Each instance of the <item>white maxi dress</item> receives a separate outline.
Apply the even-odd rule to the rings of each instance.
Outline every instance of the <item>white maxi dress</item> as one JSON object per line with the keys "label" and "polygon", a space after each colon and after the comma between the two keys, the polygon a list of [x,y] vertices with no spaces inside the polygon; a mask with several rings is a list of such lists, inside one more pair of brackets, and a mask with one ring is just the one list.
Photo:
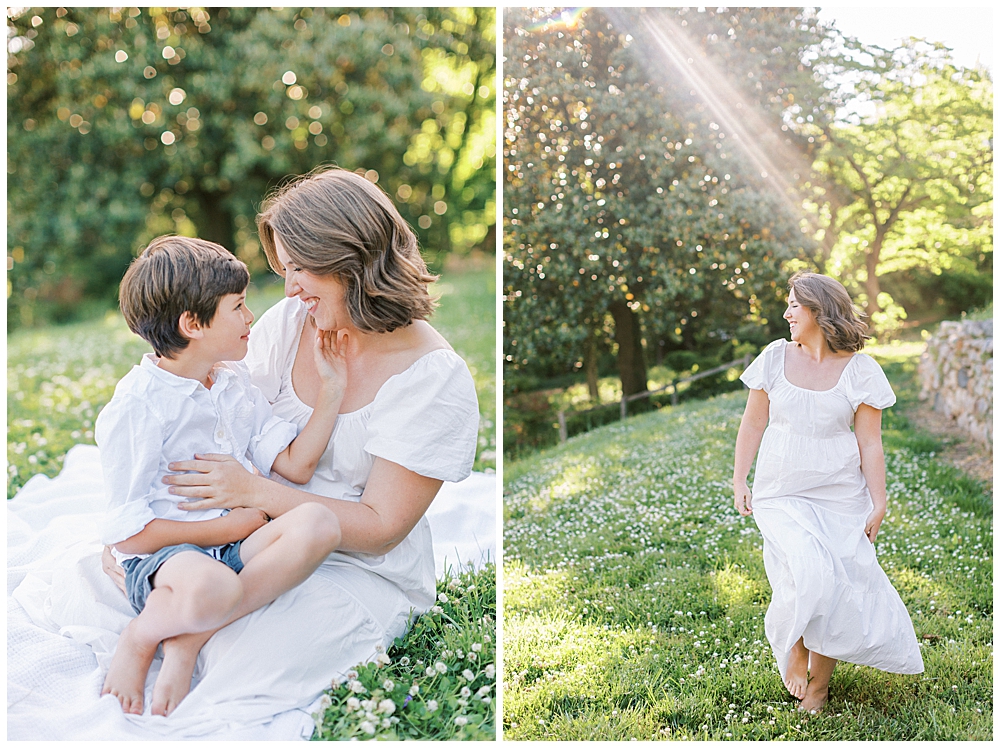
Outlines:
{"label": "white maxi dress", "polygon": [[773,596],[765,617],[765,632],[784,678],[791,648],[801,636],[805,647],[828,657],[898,673],[919,674],[924,668],[913,626],[903,602],[878,563],[875,552],[863,529],[873,506],[862,470],[858,444],[852,429],[857,408],[863,403],[880,410],[894,405],[895,396],[877,361],[860,352],[852,356],[835,387],[820,392],[792,385],[784,375],[785,339],[770,343],[740,377],[749,388],[765,390],[769,399],[769,421],[758,452],[752,495],[753,515],[763,537],[763,557]]}

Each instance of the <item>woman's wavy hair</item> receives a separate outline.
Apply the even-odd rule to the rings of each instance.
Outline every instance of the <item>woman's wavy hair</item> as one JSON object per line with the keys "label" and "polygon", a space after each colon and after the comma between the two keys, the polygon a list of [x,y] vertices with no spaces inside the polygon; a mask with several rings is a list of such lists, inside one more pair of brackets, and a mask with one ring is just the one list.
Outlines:
{"label": "woman's wavy hair", "polygon": [[853,302],[844,286],[836,280],[824,275],[799,271],[788,280],[789,289],[794,291],[797,302],[812,312],[817,323],[822,331],[829,346],[835,351],[857,352],[861,350],[870,336],[866,335],[868,326],[862,319],[865,315]]}
{"label": "woman's wavy hair", "polygon": [[277,258],[274,239],[278,236],[289,258],[298,266],[315,275],[334,275],[344,286],[346,303],[352,322],[359,330],[367,332],[389,332],[431,315],[436,305],[426,286],[438,278],[429,273],[418,249],[416,237],[387,194],[379,187],[358,174],[336,167],[321,167],[281,186],[265,198],[256,220],[259,235],[271,268],[281,276],[284,270]]}

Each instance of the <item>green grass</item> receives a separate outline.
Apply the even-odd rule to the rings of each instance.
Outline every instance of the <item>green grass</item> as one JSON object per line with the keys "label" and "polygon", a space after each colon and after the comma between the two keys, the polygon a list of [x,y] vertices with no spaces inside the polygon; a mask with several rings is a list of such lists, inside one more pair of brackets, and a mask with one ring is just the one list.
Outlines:
{"label": "green grass", "polygon": [[[355,669],[367,693],[358,694],[359,708],[349,708],[347,686],[329,693],[329,705],[317,719],[317,739],[383,738],[460,739],[493,739],[495,735],[495,634],[496,598],[495,568],[491,565],[481,570],[453,575],[438,583],[438,592],[449,598],[438,609],[418,619],[410,633],[387,653],[391,663],[381,666],[369,665]],[[8,499],[34,474],[57,475],[69,448],[78,443],[93,443],[93,428],[97,413],[112,396],[116,382],[151,348],[129,331],[120,316],[113,312],[100,320],[16,332],[8,337]],[[495,275],[491,272],[454,273],[431,289],[442,298],[432,322],[467,362],[475,380],[481,412],[480,432],[475,469],[492,470],[495,466]],[[280,285],[252,286],[247,303],[258,317],[283,295]],[[394,699],[392,713],[377,704],[362,706],[377,694],[379,703]],[[443,662],[447,672],[426,673],[439,662]],[[461,674],[467,670],[475,676],[471,682]],[[386,689],[385,680],[392,680],[395,689]],[[408,692],[416,684],[417,696]]]}
{"label": "green grass", "polygon": [[730,480],[736,434],[746,395],[733,393],[636,417],[596,430],[528,459],[505,464],[504,737],[510,739],[682,739],[939,740],[992,738],[992,504],[984,486],[935,459],[936,441],[914,428],[900,413],[913,396],[914,352],[899,347],[879,352],[902,403],[884,414],[889,510],[877,543],[880,562],[906,603],[921,643],[926,672],[907,677],[841,662],[831,681],[831,701],[824,715],[804,718],[781,684],[762,626],[771,591],[762,564],[760,535],[751,519],[741,519],[733,508]]}

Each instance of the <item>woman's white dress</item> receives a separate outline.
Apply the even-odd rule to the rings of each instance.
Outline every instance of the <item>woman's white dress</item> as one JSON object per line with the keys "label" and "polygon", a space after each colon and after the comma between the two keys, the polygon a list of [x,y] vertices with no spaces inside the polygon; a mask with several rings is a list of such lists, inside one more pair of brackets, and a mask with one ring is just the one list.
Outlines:
{"label": "woman's white dress", "polygon": [[[424,516],[400,545],[385,554],[333,553],[304,583],[215,634],[199,655],[195,687],[170,717],[124,715],[112,697],[96,698],[122,626],[135,614],[103,573],[94,547],[100,515],[67,518],[77,523],[73,534],[87,541],[76,546],[39,549],[32,506],[23,506],[17,515],[7,512],[17,539],[17,558],[9,558],[8,603],[18,616],[17,638],[9,641],[13,654],[8,664],[21,673],[8,701],[8,718],[15,709],[18,737],[52,735],[38,720],[41,707],[61,716],[57,737],[84,739],[172,737],[176,738],[258,736],[253,726],[281,724],[269,734],[295,734],[302,726],[301,714],[332,681],[343,680],[350,668],[372,659],[405,632],[411,616],[427,611],[435,600],[435,560],[428,520]],[[428,353],[403,372],[388,379],[368,406],[338,417],[331,440],[307,492],[358,502],[377,456],[423,475],[445,481],[460,481],[471,473],[478,437],[478,403],[473,379],[464,361],[450,349]],[[306,311],[297,299],[286,299],[268,310],[252,329],[247,363],[255,383],[273,403],[274,412],[302,426],[311,410],[298,400],[291,386],[290,372]],[[57,694],[30,673],[54,673],[65,683],[65,637],[91,646],[101,668],[93,669],[91,657],[72,661],[87,683],[84,694]],[[31,496],[41,499],[46,513],[54,505],[71,516],[82,499],[77,495],[47,498],[44,478]],[[86,490],[99,505],[103,495],[99,462]],[[67,469],[83,459],[93,460],[94,447],[77,447],[67,458]],[[156,660],[147,683],[147,702],[157,668]],[[23,609],[43,625],[27,626]],[[50,653],[58,661],[39,661]]]}
{"label": "woman's white dress", "polygon": [[877,562],[875,550],[863,530],[873,506],[861,466],[858,443],[852,429],[857,408],[863,403],[880,410],[894,405],[895,396],[877,361],[860,352],[852,356],[835,387],[821,392],[792,385],[784,375],[785,340],[777,340],[768,345],[740,377],[749,388],[765,390],[769,399],[769,421],[758,452],[752,495],[753,515],[764,539],[764,565],[772,590],[772,599],[765,617],[765,631],[783,678],[791,648],[801,636],[806,648],[828,657],[898,673],[921,673],[923,665],[913,626],[902,600]]}

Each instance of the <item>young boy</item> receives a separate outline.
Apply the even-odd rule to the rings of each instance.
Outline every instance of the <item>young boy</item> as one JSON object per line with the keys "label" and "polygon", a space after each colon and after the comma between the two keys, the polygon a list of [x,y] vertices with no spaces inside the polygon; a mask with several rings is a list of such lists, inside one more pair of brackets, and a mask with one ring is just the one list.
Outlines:
{"label": "young boy", "polygon": [[[340,541],[337,517],[325,507],[312,506],[312,513],[291,510],[262,531],[269,520],[260,510],[244,508],[182,511],[162,480],[169,463],[208,453],[227,454],[266,475],[273,471],[296,483],[307,483],[330,439],[344,391],[346,369],[341,346],[328,336],[316,342],[315,360],[324,385],[311,419],[296,437],[296,427],[272,414],[270,405],[251,381],[244,363],[253,315],[244,303],[249,277],[247,267],[219,245],[197,239],[169,236],[156,238],[129,267],[120,285],[120,306],[129,327],[155,348],[118,383],[113,398],[101,412],[95,428],[109,501],[102,537],[124,570],[127,595],[138,616],[123,630],[101,694],[113,693],[126,713],[142,714],[145,678],[159,643],[177,635],[207,632],[227,623],[243,599],[242,568],[278,551],[276,541],[297,524],[300,537],[321,538],[294,574],[303,580]],[[168,715],[190,689],[191,670],[165,660],[153,694],[152,713]]]}

